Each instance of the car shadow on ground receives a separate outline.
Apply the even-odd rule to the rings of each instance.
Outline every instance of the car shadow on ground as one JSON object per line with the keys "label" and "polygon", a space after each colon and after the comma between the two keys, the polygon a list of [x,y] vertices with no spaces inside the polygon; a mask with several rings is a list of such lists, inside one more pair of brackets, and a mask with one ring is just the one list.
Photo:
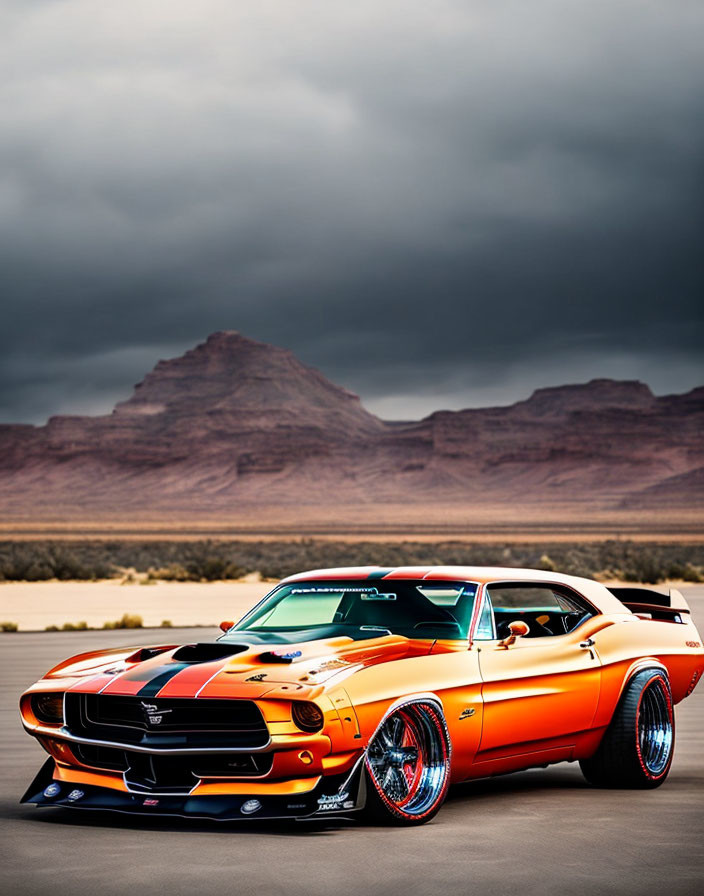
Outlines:
{"label": "car shadow on ground", "polygon": [[330,818],[303,820],[270,820],[266,819],[218,820],[206,818],[190,818],[175,816],[135,815],[109,811],[59,808],[39,809],[34,814],[30,811],[20,813],[25,819],[42,824],[96,829],[130,830],[148,832],[201,833],[207,831],[248,835],[294,836],[298,835],[315,836],[333,833],[356,824],[356,820],[349,818]]}
{"label": "car shadow on ground", "polygon": [[553,792],[559,790],[571,791],[580,790],[594,790],[583,777],[576,762],[550,768],[538,768],[468,781],[455,785],[451,788],[446,802],[474,801],[509,797],[528,792]]}

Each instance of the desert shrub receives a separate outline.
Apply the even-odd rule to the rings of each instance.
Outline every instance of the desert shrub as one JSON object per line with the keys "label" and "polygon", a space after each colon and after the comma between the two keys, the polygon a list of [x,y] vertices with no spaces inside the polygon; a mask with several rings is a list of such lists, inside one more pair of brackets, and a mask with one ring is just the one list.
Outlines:
{"label": "desert shrub", "polygon": [[88,626],[86,621],[81,621],[76,623],[67,622],[62,625],[61,628],[62,631],[83,631],[88,630]]}
{"label": "desert shrub", "polygon": [[694,567],[691,563],[686,563],[681,576],[682,580],[689,582],[696,583],[704,582],[704,575],[702,569]]}
{"label": "desert shrub", "polygon": [[0,631],[5,632],[18,632],[18,625],[16,622],[6,621],[0,621]]}
{"label": "desert shrub", "polygon": [[164,581],[174,581],[181,582],[192,581],[192,576],[181,564],[174,564],[170,566],[155,569],[151,567],[148,572],[148,579],[155,581],[161,580]]}
{"label": "desert shrub", "polygon": [[211,581],[238,578],[245,572],[242,568],[225,557],[212,554],[196,555],[189,559],[184,566],[191,580],[202,581],[200,580]]}
{"label": "desert shrub", "polygon": [[53,624],[45,627],[44,631],[49,632],[57,632],[60,630],[58,626]]}
{"label": "desert shrub", "polygon": [[172,628],[173,625],[171,620],[165,619],[166,620],[162,620],[161,625],[162,628]]}
{"label": "desert shrub", "polygon": [[96,545],[92,551],[86,552],[83,542],[67,544],[48,541],[49,542],[0,542],[0,578],[7,580],[30,581],[43,581],[55,578],[61,580],[106,578],[114,575],[116,571],[112,565],[104,560],[103,550]]}
{"label": "desert shrub", "polygon": [[90,579],[119,577],[129,582],[144,576],[151,582],[161,579],[175,581],[208,581],[237,578],[258,570],[263,577],[277,579],[292,573],[311,568],[375,564],[383,566],[438,564],[541,568],[590,577],[599,574],[652,583],[672,578],[696,582],[704,579],[704,544],[638,543],[620,539],[609,539],[598,542],[564,542],[476,544],[451,540],[436,543],[414,542],[360,542],[328,541],[303,538],[295,541],[104,541],[94,540],[63,542],[42,541],[0,542],[0,580]]}
{"label": "desert shrub", "polygon": [[143,627],[143,620],[140,615],[134,614],[124,613],[120,620],[108,621],[103,624],[103,629],[111,630],[114,629],[135,629]]}
{"label": "desert shrub", "polygon": [[540,557],[539,564],[539,569],[547,571],[555,571],[556,567],[554,562],[548,554],[544,554]]}

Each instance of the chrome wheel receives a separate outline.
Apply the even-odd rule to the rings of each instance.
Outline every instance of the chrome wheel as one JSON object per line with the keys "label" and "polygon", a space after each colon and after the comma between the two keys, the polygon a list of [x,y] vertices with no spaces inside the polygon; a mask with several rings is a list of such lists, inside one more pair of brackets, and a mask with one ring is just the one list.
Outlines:
{"label": "chrome wheel", "polygon": [[407,705],[395,711],[384,721],[369,745],[366,757],[366,765],[377,793],[388,810],[398,818],[419,820],[425,817],[439,806],[444,798],[449,780],[449,740],[441,713],[431,704],[416,703]]}
{"label": "chrome wheel", "polygon": [[668,765],[673,743],[673,732],[672,709],[670,698],[661,679],[656,677],[642,693],[637,715],[638,751],[640,760],[646,771],[655,778],[661,775]]}

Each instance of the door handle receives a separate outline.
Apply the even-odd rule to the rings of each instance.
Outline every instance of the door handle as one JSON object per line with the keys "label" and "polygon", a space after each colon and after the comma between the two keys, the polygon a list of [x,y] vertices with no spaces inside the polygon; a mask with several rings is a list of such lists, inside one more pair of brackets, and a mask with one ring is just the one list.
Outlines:
{"label": "door handle", "polygon": [[590,636],[587,639],[579,643],[580,648],[589,650],[590,657],[591,661],[596,659],[595,654],[593,649],[595,642]]}

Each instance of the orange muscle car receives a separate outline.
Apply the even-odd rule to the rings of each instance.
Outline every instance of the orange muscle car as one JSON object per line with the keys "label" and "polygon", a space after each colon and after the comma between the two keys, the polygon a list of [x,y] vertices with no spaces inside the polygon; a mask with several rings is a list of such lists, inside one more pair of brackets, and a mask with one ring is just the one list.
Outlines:
{"label": "orange muscle car", "polygon": [[228,819],[321,817],[361,811],[379,820],[409,824],[424,823],[438,811],[451,783],[564,761],[579,761],[587,780],[598,787],[658,787],[668,774],[674,750],[674,705],[692,692],[704,669],[704,650],[683,595],[636,588],[609,588],[591,580],[534,570],[461,567],[360,568],[311,571],[285,579],[237,624],[222,623],[224,634],[216,641],[84,653],[55,667],[21,697],[21,716],[27,732],[37,738],[50,756],[23,799],[43,805]]}

